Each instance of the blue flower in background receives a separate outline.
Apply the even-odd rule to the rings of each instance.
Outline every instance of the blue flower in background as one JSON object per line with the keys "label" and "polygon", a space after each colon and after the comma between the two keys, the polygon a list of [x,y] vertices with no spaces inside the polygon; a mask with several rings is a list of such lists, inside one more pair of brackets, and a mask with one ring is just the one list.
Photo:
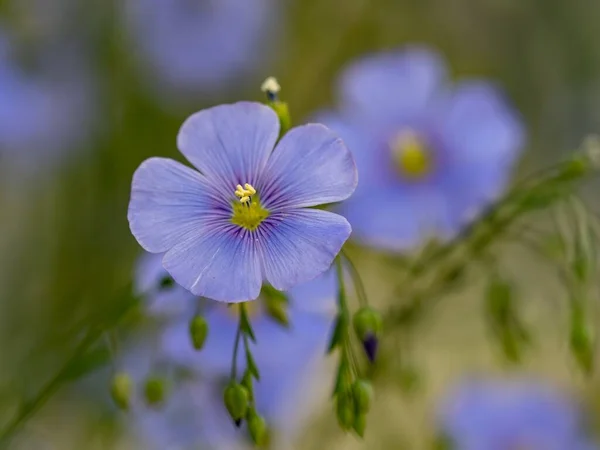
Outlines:
{"label": "blue flower in background", "polygon": [[0,29],[0,167],[19,168],[18,172],[29,171],[37,174],[48,171],[49,166],[62,162],[72,149],[80,145],[90,134],[94,111],[92,104],[95,95],[92,78],[74,54],[70,52],[63,46],[59,54],[48,48],[48,52],[40,51],[35,69],[25,70],[19,64],[15,56],[19,49],[12,37]]}
{"label": "blue flower in background", "polygon": [[[182,306],[180,313],[174,313],[173,309],[156,342],[156,347],[149,352],[138,352],[127,355],[129,368],[139,378],[151,368],[149,353],[162,364],[170,364],[190,370],[187,378],[178,382],[162,409],[156,411],[146,408],[140,409],[135,416],[140,432],[156,449],[174,448],[239,448],[244,442],[245,434],[235,427],[223,404],[222,390],[229,375],[232,351],[238,322],[235,306],[231,308],[219,303],[209,302],[203,312],[209,324],[209,332],[205,346],[200,352],[193,349],[188,331],[189,321],[197,310],[197,300],[178,285],[160,289],[162,279],[169,274],[161,267],[161,254],[147,254],[142,258],[136,275],[137,285],[146,287],[149,314],[165,317],[165,308],[157,308],[158,303],[166,306],[167,297]],[[249,304],[257,343],[253,345],[253,354],[261,372],[261,380],[255,384],[257,408],[266,418],[275,433],[276,439],[290,439],[297,429],[311,397],[310,386],[317,376],[326,348],[328,335],[335,313],[336,278],[334,270],[329,270],[323,276],[289,291],[291,328],[286,329],[268,317],[258,302]],[[238,373],[245,369],[244,354],[239,352]]]}
{"label": "blue flower in background", "polygon": [[510,382],[476,381],[459,386],[441,407],[439,418],[440,429],[457,450],[592,450],[598,448],[586,436],[582,427],[581,416],[575,404],[567,397],[549,386],[531,381]]}
{"label": "blue flower in background", "polygon": [[339,132],[354,156],[362,179],[354,197],[343,205],[339,211],[348,218],[358,239],[370,245],[386,249],[403,250],[413,247],[429,237],[452,238],[478,212],[501,193],[509,181],[511,171],[523,142],[523,128],[518,118],[505,102],[499,91],[487,82],[478,80],[466,80],[453,85],[448,81],[445,65],[437,54],[423,47],[415,47],[369,57],[352,64],[341,77],[341,107],[339,113],[325,112],[317,119]]}
{"label": "blue flower in background", "polygon": [[357,183],[357,174],[352,156],[337,136],[324,126],[312,124],[290,130],[273,149],[280,133],[278,116],[269,107],[256,103],[240,102],[232,105],[223,105],[198,112],[186,120],[178,134],[178,148],[200,173],[170,159],[151,158],[142,163],[134,174],[128,216],[132,233],[145,249],[153,253],[165,253],[162,264],[178,283],[196,295],[228,303],[257,299],[264,279],[280,291],[314,278],[328,269],[350,234],[350,226],[342,216],[310,207],[343,200],[351,195]]}
{"label": "blue flower in background", "polygon": [[157,90],[162,94],[186,96],[199,92],[208,93],[242,79],[255,69],[262,66],[273,48],[276,12],[280,2],[269,0],[127,0],[125,12],[127,24],[136,53],[141,53],[142,60],[150,69],[157,82]]}

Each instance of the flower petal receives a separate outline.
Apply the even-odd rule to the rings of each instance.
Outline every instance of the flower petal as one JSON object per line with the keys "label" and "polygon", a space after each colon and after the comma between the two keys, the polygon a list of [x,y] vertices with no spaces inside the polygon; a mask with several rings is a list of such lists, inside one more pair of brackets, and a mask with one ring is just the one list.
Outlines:
{"label": "flower petal", "polygon": [[286,290],[298,284],[311,280],[327,270],[351,233],[351,227],[343,217],[327,211],[311,209],[301,209],[273,214],[262,223],[258,230],[260,234],[260,248],[262,259],[264,276],[276,289]]}
{"label": "flower petal", "polygon": [[273,109],[258,103],[240,102],[234,104],[222,105],[200,111],[189,117],[181,127],[177,139],[178,147],[184,156],[228,197],[232,197],[236,185],[248,183],[255,185],[277,140],[279,132],[279,120]]}
{"label": "flower petal", "polygon": [[180,285],[189,290],[195,295],[207,297],[217,301],[234,303],[256,299],[260,293],[261,285],[261,272],[256,250],[254,236],[249,232],[226,221],[219,223],[213,223],[202,232],[190,236],[167,252],[163,260],[164,267]]}
{"label": "flower petal", "polygon": [[312,206],[344,200],[352,194],[357,184],[357,172],[352,155],[337,135],[325,126],[316,123],[295,128],[286,134],[276,148],[269,160],[261,181],[258,186],[258,191],[266,208],[271,211]]}
{"label": "flower petal", "polygon": [[469,81],[458,84],[454,92],[444,103],[438,117],[440,130],[439,134],[443,139],[443,144],[452,161],[457,165],[486,163],[495,166],[507,167],[513,164],[524,142],[525,132],[517,113],[510,108],[499,90],[489,83],[482,81]]}
{"label": "flower petal", "polygon": [[182,240],[201,229],[209,222],[225,214],[214,208],[219,203],[212,193],[212,189],[201,174],[173,160],[162,158],[150,158],[142,163],[133,176],[131,197],[129,205],[128,216],[131,231],[142,247],[151,253],[163,253]]}
{"label": "flower petal", "polygon": [[390,186],[386,188],[375,188],[362,191],[340,207],[340,213],[344,215],[352,225],[354,238],[365,244],[378,248],[396,251],[402,251],[414,248],[420,244],[426,239],[435,235],[439,228],[439,217],[443,209],[436,194],[427,188],[415,188],[403,191],[399,186]]}
{"label": "flower petal", "polygon": [[365,125],[373,124],[379,126],[383,124],[402,123],[412,119],[415,115],[422,114],[443,87],[447,76],[444,62],[438,54],[426,47],[413,45],[400,52],[390,52],[365,58],[351,65],[344,73],[341,80],[341,98],[343,111],[350,116],[360,114],[360,120]]}

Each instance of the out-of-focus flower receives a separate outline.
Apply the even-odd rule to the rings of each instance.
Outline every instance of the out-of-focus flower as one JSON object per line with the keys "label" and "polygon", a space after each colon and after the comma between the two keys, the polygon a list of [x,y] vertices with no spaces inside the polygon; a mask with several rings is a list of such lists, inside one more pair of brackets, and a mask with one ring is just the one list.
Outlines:
{"label": "out-of-focus flower", "polygon": [[140,53],[143,64],[149,67],[157,92],[170,101],[169,96],[183,99],[199,92],[208,93],[241,80],[266,62],[274,47],[277,25],[277,12],[280,2],[269,0],[127,0],[125,7],[126,23],[136,55]]}
{"label": "out-of-focus flower", "polygon": [[386,249],[403,250],[413,247],[429,237],[451,238],[478,212],[504,189],[523,142],[523,129],[519,119],[495,87],[482,80],[467,80],[452,85],[448,80],[444,63],[436,53],[424,47],[412,46],[400,51],[371,56],[350,65],[341,78],[341,105],[339,113],[324,112],[317,119],[340,133],[355,157],[361,178],[360,184],[353,198],[339,209],[351,222],[356,237],[367,244]]}
{"label": "out-of-focus flower", "polygon": [[178,134],[178,148],[200,173],[170,159],[151,158],[142,163],[134,174],[128,215],[131,231],[143,248],[153,253],[165,253],[162,264],[178,283],[196,295],[220,301],[237,302],[257,299],[264,279],[280,291],[314,278],[328,269],[352,230],[342,216],[310,207],[343,200],[351,195],[357,183],[357,174],[352,155],[332,131],[321,125],[307,125],[290,130],[273,150],[279,134],[279,119],[271,108],[257,103],[242,102],[231,105],[223,105],[198,112],[186,120]]}
{"label": "out-of-focus flower", "polygon": [[[161,367],[170,364],[174,367],[186,369],[187,375],[176,382],[170,396],[159,411],[144,407],[135,409],[135,417],[142,435],[152,448],[237,448],[241,448],[247,440],[244,432],[235,427],[223,403],[223,390],[229,376],[235,336],[238,324],[237,305],[231,307],[213,302],[206,304],[203,313],[209,325],[208,338],[202,351],[195,351],[190,340],[188,323],[197,311],[197,305],[181,287],[174,285],[164,289],[171,289],[173,298],[179,292],[190,304],[189,312],[173,315],[163,327],[152,351],[127,354],[127,367],[138,379],[153,366],[148,363],[148,357],[159,362]],[[334,271],[330,270],[320,277],[289,292],[291,326],[285,329],[267,316],[259,301],[248,305],[257,343],[252,345],[254,358],[260,370],[261,379],[254,385],[257,410],[266,418],[275,439],[291,439],[293,434],[299,430],[306,408],[311,402],[310,386],[318,373],[327,343],[327,337],[334,316],[336,283]],[[163,278],[169,274],[161,268],[161,255],[153,254],[144,256],[136,278],[144,278],[144,284],[154,277],[156,290],[148,290],[147,300],[152,304],[165,299],[160,292]],[[241,345],[238,357],[238,378],[245,368],[245,356]],[[150,314],[165,315],[150,305]]]}
{"label": "out-of-focus flower", "polygon": [[[72,42],[61,42],[54,39],[45,40],[54,21],[47,19],[50,24],[40,23],[41,35],[32,35],[21,28],[0,28],[0,167],[11,169],[17,167],[19,173],[26,171],[37,174],[47,172],[50,167],[62,162],[71,151],[89,137],[95,113],[93,105],[96,94],[93,77],[81,49],[76,49]],[[27,17],[43,16],[41,11],[32,11]]]}
{"label": "out-of-focus flower", "polygon": [[448,438],[452,448],[463,450],[511,450],[515,449],[540,450],[592,450],[597,448],[586,435],[582,427],[582,417],[576,405],[566,396],[547,385],[538,382],[521,380],[510,382],[484,381],[472,381],[458,387],[441,407],[439,418],[440,430]]}

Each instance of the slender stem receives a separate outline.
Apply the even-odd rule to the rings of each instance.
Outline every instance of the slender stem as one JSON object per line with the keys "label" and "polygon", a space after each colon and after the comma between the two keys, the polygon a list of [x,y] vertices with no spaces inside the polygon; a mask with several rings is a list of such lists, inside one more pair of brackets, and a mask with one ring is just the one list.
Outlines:
{"label": "slender stem", "polygon": [[[341,314],[349,319],[345,321],[346,325],[349,321],[350,312],[348,307],[345,286],[343,275],[343,264],[339,254],[336,258],[336,270],[338,281],[338,307],[340,308]],[[342,346],[343,356],[349,363],[351,372],[356,374],[358,369],[358,363],[352,349],[351,342],[350,329],[347,324],[343,333],[344,337]]]}
{"label": "slender stem", "polygon": [[346,252],[343,249],[341,252],[345,259],[348,264],[353,282],[360,306],[363,307],[368,307],[368,300],[364,286],[362,280],[358,271],[356,267]]}
{"label": "slender stem", "polygon": [[[230,377],[233,382],[237,377],[237,359],[240,338],[242,334],[242,311],[240,310],[240,315],[239,322],[235,338],[231,367],[231,372]],[[243,304],[240,305],[240,309],[243,308]]]}
{"label": "slender stem", "polygon": [[55,375],[47,382],[33,399],[24,403],[18,412],[11,421],[2,431],[0,435],[0,447],[7,446],[18,430],[23,427],[27,419],[36,413],[45,403],[61,386],[68,374],[77,363],[79,359],[102,334],[102,331],[97,330],[94,332],[90,332],[77,347],[73,354]]}
{"label": "slender stem", "polygon": [[339,255],[336,258],[336,270],[338,285],[338,305],[343,314],[349,313],[347,304],[346,297],[345,285],[343,277],[343,267],[341,259]]}
{"label": "slender stem", "polygon": [[102,319],[94,326],[90,326],[86,335],[76,348],[71,356],[58,371],[40,390],[32,399],[23,403],[11,420],[0,433],[0,448],[6,448],[16,433],[24,426],[27,419],[34,415],[62,386],[72,379],[70,372],[76,368],[80,360],[93,345],[104,335],[106,331],[117,327],[121,321],[137,302],[137,298],[131,296],[131,286],[127,285],[119,296],[119,301],[114,302],[119,309],[110,309]]}

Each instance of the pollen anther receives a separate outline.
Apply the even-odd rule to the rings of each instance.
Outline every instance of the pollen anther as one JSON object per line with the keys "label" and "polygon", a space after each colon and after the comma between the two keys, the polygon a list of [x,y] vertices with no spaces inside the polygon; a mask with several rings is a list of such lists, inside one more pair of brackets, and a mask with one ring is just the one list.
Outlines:
{"label": "pollen anther", "polygon": [[236,187],[236,189],[234,193],[239,199],[241,203],[245,203],[249,202],[252,196],[256,194],[256,191],[254,187],[248,183],[246,183],[243,188],[239,183]]}

